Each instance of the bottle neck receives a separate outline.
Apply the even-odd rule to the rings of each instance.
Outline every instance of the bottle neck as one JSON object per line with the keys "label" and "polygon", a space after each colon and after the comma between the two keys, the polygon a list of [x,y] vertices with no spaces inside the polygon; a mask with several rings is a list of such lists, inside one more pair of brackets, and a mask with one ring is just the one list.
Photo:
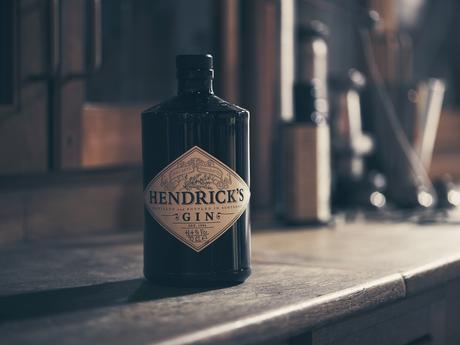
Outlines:
{"label": "bottle neck", "polygon": [[210,95],[214,93],[213,90],[212,78],[178,78],[178,94],[181,95],[191,94],[196,95]]}

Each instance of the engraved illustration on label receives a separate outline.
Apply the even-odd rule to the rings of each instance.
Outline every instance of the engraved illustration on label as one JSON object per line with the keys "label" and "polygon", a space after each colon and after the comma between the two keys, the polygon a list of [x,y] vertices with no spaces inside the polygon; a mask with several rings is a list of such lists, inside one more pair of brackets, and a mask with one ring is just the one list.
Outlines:
{"label": "engraved illustration on label", "polygon": [[160,225],[179,240],[197,252],[201,251],[217,239],[237,221],[247,208],[250,197],[250,190],[246,183],[239,175],[226,165],[196,145],[171,163],[153,178],[144,191],[144,199],[147,210]]}

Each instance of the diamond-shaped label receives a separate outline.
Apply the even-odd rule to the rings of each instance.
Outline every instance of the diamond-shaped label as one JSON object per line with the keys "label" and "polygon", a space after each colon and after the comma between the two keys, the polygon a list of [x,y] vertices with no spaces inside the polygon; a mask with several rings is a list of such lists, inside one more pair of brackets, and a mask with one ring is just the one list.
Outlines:
{"label": "diamond-shaped label", "polygon": [[144,191],[144,199],[147,210],[162,227],[186,245],[198,252],[202,250],[217,239],[237,221],[247,208],[250,197],[250,191],[248,185],[239,175],[226,165],[196,145],[167,166],[157,175],[153,178]]}

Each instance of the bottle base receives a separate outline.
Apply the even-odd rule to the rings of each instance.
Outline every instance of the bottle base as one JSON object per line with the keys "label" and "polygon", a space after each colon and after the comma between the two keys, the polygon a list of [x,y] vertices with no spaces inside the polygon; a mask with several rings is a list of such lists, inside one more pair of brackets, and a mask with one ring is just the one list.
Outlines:
{"label": "bottle base", "polygon": [[251,275],[251,268],[246,268],[236,271],[229,271],[207,274],[173,274],[151,273],[144,271],[145,278],[151,283],[159,285],[181,287],[226,287],[241,284]]}

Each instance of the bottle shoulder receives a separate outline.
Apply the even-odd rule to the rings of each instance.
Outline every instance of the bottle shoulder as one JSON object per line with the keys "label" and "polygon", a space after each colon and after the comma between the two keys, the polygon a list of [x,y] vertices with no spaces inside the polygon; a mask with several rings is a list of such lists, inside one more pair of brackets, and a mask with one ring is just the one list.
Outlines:
{"label": "bottle shoulder", "polygon": [[213,95],[213,99],[212,102],[215,103],[216,108],[218,107],[224,111],[241,112],[249,113],[249,111],[237,105],[224,100],[221,98],[217,96]]}
{"label": "bottle shoulder", "polygon": [[205,95],[179,95],[159,104],[153,106],[141,112],[143,116],[167,114],[173,114],[171,113],[182,114],[205,113],[217,113],[238,114],[241,116],[249,116],[248,110],[226,101],[213,94],[209,94]]}

